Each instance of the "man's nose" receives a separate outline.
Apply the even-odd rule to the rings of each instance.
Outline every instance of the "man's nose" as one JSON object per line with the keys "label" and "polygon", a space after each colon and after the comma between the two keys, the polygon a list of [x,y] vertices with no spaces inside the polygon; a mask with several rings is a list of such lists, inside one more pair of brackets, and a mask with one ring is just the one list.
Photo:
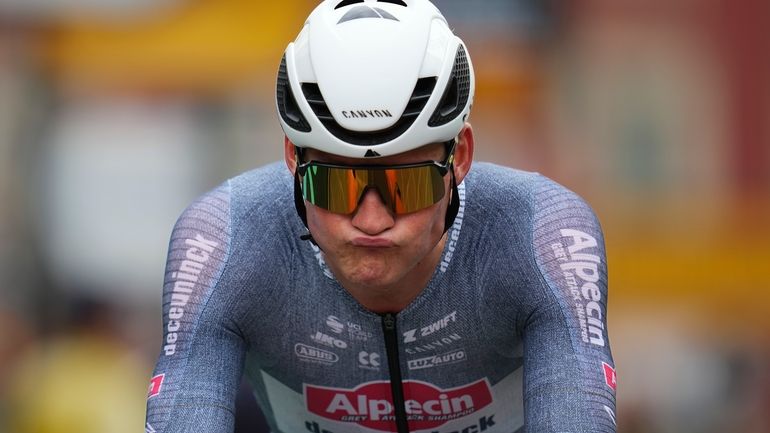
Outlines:
{"label": "man's nose", "polygon": [[352,224],[361,231],[369,235],[376,235],[392,227],[395,223],[395,217],[385,204],[377,191],[373,189],[365,191],[352,218]]}

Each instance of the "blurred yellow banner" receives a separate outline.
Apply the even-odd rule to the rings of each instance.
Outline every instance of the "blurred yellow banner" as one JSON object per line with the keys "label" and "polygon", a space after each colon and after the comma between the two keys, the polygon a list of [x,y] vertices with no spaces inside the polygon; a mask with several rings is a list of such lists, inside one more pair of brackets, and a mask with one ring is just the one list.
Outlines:
{"label": "blurred yellow banner", "polygon": [[312,2],[297,0],[282,0],[278,2],[266,2],[250,0],[198,0],[184,3],[171,10],[160,11],[154,15],[128,18],[109,22],[95,21],[86,17],[70,19],[55,26],[44,46],[43,53],[56,78],[67,84],[87,83],[91,87],[96,86],[182,90],[214,90],[233,87],[234,83],[252,80],[256,76],[275,73],[282,51],[301,29],[302,21],[312,7]]}

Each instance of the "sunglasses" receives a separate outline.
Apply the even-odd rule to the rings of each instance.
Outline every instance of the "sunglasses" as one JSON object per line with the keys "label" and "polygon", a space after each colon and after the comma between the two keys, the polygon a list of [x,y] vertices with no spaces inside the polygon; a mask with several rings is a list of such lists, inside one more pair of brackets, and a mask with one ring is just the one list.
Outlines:
{"label": "sunglasses", "polygon": [[444,177],[450,170],[454,156],[454,140],[447,143],[448,155],[443,163],[432,161],[390,166],[366,165],[347,166],[310,161],[299,165],[297,171],[303,198],[314,205],[334,213],[343,214],[350,214],[355,211],[364,193],[370,189],[376,190],[383,202],[394,214],[401,215],[421,210],[439,202],[445,195]]}

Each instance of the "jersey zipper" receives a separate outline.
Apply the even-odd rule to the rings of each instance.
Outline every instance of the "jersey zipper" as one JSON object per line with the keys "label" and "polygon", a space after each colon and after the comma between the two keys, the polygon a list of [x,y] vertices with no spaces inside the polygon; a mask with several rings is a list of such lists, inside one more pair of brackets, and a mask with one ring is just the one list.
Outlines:
{"label": "jersey zipper", "polygon": [[382,322],[389,368],[391,387],[395,418],[398,433],[409,433],[405,404],[402,379],[399,359],[398,344],[398,337],[395,314],[387,313],[382,316]]}

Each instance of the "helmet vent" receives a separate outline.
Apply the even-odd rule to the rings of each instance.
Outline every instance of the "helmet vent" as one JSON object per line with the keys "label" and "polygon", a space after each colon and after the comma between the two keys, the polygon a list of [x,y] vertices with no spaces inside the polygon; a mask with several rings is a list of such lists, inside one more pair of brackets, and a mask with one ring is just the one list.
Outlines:
{"label": "helmet vent", "polygon": [[429,126],[434,127],[440,126],[450,122],[463,112],[470,96],[470,68],[464,47],[460,45],[457,52],[454,65],[449,79],[447,87],[437,108],[428,123]]}
{"label": "helmet vent", "polygon": [[362,3],[365,1],[363,0],[344,0],[337,4],[334,9],[336,9],[335,10],[343,7],[358,3]]}
{"label": "helmet vent", "polygon": [[402,0],[377,0],[380,2],[389,3],[399,5],[406,7],[408,5]]}
{"label": "helmet vent", "polygon": [[399,21],[395,16],[380,8],[373,8],[366,6],[356,6],[346,12],[344,16],[339,20],[337,24],[341,24],[345,22],[366,18],[378,18]]}
{"label": "helmet vent", "polygon": [[435,87],[437,80],[436,76],[418,79],[411,97],[400,119],[391,127],[377,131],[354,131],[346,129],[336,122],[325,101],[317,83],[302,83],[302,90],[305,97],[315,114],[324,126],[328,130],[337,138],[353,145],[372,146],[388,142],[400,136],[412,125],[427,103]]}
{"label": "helmet vent", "polygon": [[289,83],[286,62],[286,57],[284,53],[278,72],[276,94],[276,100],[279,113],[281,117],[288,126],[302,132],[310,132],[311,128],[307,121],[300,110],[297,104]]}

